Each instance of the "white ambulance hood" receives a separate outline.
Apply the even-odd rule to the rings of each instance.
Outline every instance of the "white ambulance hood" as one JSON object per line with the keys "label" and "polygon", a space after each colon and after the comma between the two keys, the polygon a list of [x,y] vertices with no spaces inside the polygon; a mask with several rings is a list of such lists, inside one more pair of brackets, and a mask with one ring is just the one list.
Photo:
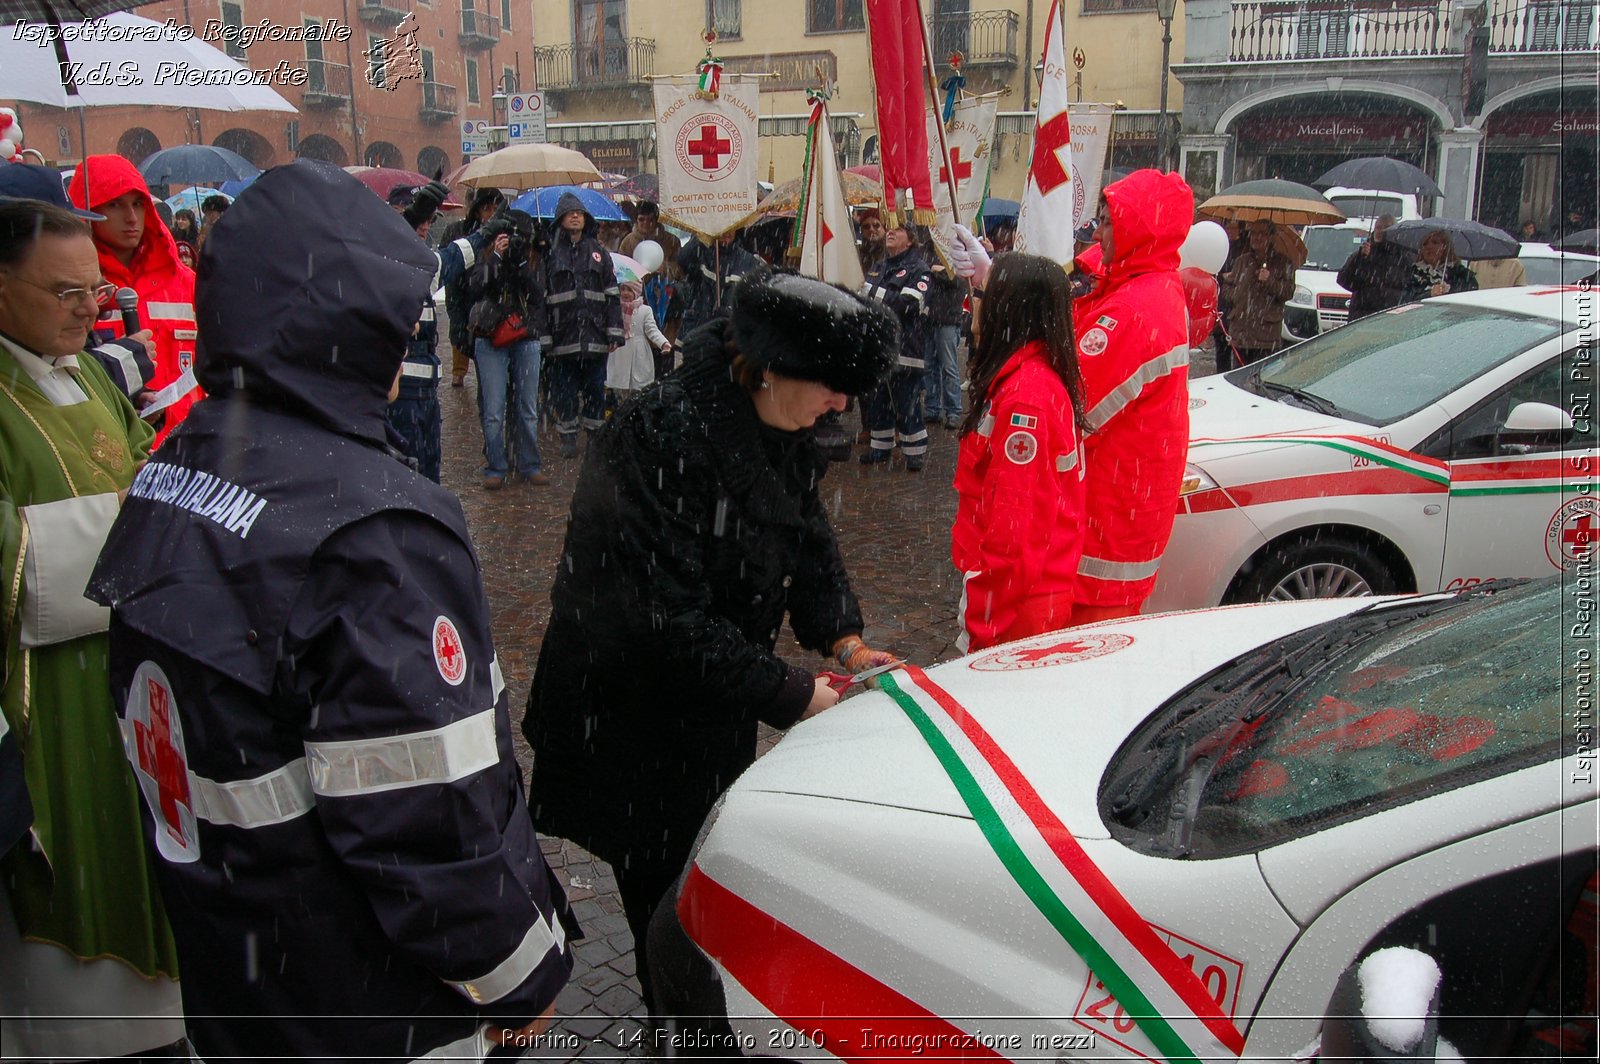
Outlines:
{"label": "white ambulance hood", "polygon": [[[1205,468],[1208,462],[1225,457],[1230,458],[1291,445],[1258,437],[1289,434],[1335,434],[1366,435],[1372,431],[1371,427],[1252,393],[1229,382],[1225,376],[1218,374],[1189,381],[1190,461]],[[1194,448],[1193,441],[1222,440],[1236,441],[1225,447],[1211,445]]]}
{"label": "white ambulance hood", "polygon": [[[972,716],[1070,829],[1082,838],[1109,837],[1098,813],[1097,794],[1104,768],[1130,732],[1156,709],[1195,680],[1228,661],[1274,639],[1370,605],[1373,599],[1245,605],[1114,621],[1020,641],[929,669],[927,676]],[[866,691],[795,728],[735,782],[730,793],[760,791],[813,796],[969,818],[967,807],[904,710],[883,691]],[[921,694],[903,670],[894,678],[930,711],[938,710],[932,699]]]}

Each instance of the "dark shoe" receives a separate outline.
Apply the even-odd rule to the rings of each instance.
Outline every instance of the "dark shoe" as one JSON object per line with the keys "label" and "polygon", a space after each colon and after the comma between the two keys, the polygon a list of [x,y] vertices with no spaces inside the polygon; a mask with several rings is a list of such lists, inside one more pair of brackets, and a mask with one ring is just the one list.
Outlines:
{"label": "dark shoe", "polygon": [[905,467],[908,472],[920,472],[924,468],[925,460],[925,455],[914,455],[912,456],[907,456],[905,462]]}
{"label": "dark shoe", "polygon": [[567,459],[578,458],[578,449],[576,435],[563,433],[559,435],[561,457]]}
{"label": "dark shoe", "polygon": [[961,429],[961,418],[956,415],[951,415],[944,420],[944,426],[946,430],[954,431]]}
{"label": "dark shoe", "polygon": [[483,488],[487,490],[498,490],[502,488],[504,484],[504,477],[500,475],[495,475],[492,474],[483,476],[482,483]]}
{"label": "dark shoe", "polygon": [[870,465],[888,463],[891,459],[893,451],[884,449],[869,448],[860,455],[859,460],[862,465]]}
{"label": "dark shoe", "polygon": [[534,473],[522,475],[521,479],[524,483],[535,486],[548,486],[551,482],[549,477],[541,472],[534,472]]}

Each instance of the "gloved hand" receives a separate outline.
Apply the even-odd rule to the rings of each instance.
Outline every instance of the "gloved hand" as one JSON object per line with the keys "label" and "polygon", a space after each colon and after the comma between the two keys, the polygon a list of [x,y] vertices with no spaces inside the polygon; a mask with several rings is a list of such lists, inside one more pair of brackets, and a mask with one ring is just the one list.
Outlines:
{"label": "gloved hand", "polygon": [[[848,673],[854,674],[893,663],[898,657],[891,652],[870,648],[858,635],[849,635],[837,640],[833,647],[835,658]],[[875,686],[875,680],[867,680],[868,685]]]}
{"label": "gloved hand", "polygon": [[954,227],[955,239],[950,250],[950,258],[956,274],[969,280],[974,288],[980,289],[984,287],[991,265],[990,257],[974,234],[964,226],[958,223]]}
{"label": "gloved hand", "polygon": [[513,222],[506,213],[502,210],[480,226],[476,232],[481,236],[486,243],[492,243],[495,238],[501,235],[511,233],[515,227]]}
{"label": "gloved hand", "polygon": [[449,188],[440,181],[434,180],[418,189],[413,196],[412,204],[402,213],[408,225],[414,228],[433,218],[449,194]]}

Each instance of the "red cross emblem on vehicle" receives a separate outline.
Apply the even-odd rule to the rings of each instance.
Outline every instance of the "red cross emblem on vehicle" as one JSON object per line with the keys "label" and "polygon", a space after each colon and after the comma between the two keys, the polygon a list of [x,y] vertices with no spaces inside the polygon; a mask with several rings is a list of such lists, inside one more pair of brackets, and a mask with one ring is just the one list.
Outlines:
{"label": "red cross emblem on vehicle", "polygon": [[1593,555],[1600,537],[1600,499],[1590,496],[1571,500],[1557,510],[1547,527],[1545,547],[1548,559],[1557,569],[1568,570]]}
{"label": "red cross emblem on vehicle", "polygon": [[199,858],[199,843],[181,723],[170,683],[161,668],[150,660],[138,666],[130,683],[126,712],[129,740],[127,749],[143,799],[156,821],[156,846],[163,857],[174,862],[191,862]]}
{"label": "red cross emblem on vehicle", "polygon": [[467,661],[463,643],[453,622],[446,617],[440,616],[435,621],[432,640],[435,662],[440,675],[450,686],[457,686],[464,680],[467,670]]}
{"label": "red cross emblem on vehicle", "polygon": [[1107,655],[1133,645],[1133,637],[1119,633],[1085,633],[1067,639],[1043,637],[1033,643],[1001,649],[974,659],[968,667],[977,671],[1010,671],[1062,665]]}

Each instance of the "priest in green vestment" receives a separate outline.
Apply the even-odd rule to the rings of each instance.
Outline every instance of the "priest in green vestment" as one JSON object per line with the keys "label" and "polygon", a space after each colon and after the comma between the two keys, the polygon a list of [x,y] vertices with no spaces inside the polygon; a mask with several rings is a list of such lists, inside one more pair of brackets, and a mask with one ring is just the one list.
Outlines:
{"label": "priest in green vestment", "polygon": [[29,834],[0,858],[0,1056],[76,1059],[122,1055],[168,1045],[183,1037],[176,954],[140,828],[138,788],[125,755],[108,679],[107,612],[82,596],[88,576],[138,466],[146,459],[154,435],[92,357],[82,354],[105,292],[97,253],[82,215],[38,201],[0,202],[0,604],[0,635],[5,641],[0,707],[21,751],[35,821]]}

